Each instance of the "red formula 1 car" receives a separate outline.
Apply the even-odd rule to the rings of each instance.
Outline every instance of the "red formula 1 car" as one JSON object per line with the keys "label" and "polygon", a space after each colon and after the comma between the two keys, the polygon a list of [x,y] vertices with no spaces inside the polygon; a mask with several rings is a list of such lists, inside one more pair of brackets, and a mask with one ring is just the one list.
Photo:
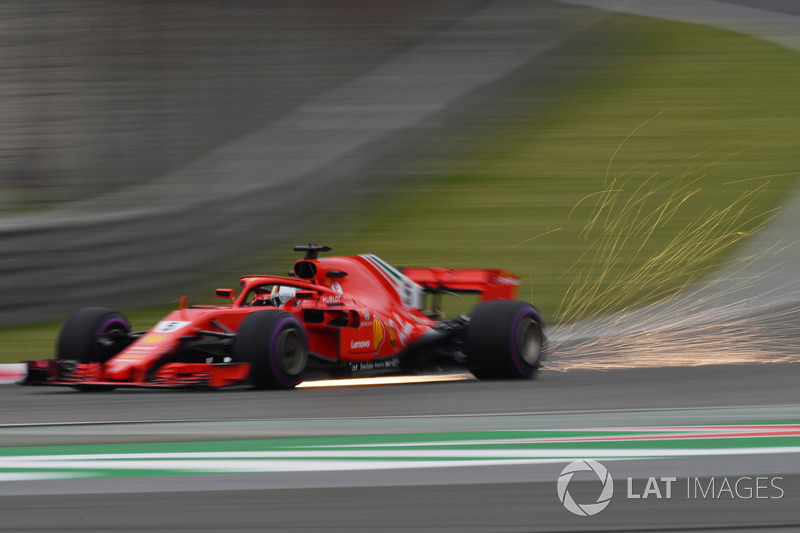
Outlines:
{"label": "red formula 1 car", "polygon": [[[153,387],[220,387],[247,385],[263,388],[293,388],[303,380],[316,375],[352,375],[410,371],[456,365],[468,369],[479,378],[528,378],[536,372],[543,357],[543,326],[541,314],[529,303],[512,300],[520,283],[519,277],[501,270],[425,268],[396,269],[373,255],[319,258],[319,253],[331,250],[325,246],[296,246],[306,257],[296,262],[291,276],[254,275],[241,278],[238,296],[233,289],[217,289],[217,297],[231,301],[225,305],[187,307],[185,303],[148,331],[132,332],[126,317],[107,308],[85,308],[71,315],[64,323],[58,337],[56,359],[28,361],[28,376],[22,383],[70,386],[80,390],[107,389],[124,386]],[[478,293],[479,302],[470,316],[444,320],[439,308],[442,293]]]}

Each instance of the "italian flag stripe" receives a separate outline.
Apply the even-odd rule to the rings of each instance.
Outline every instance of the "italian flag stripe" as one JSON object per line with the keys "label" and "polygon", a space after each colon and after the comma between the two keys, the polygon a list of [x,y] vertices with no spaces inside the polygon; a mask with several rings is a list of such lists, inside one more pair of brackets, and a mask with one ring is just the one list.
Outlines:
{"label": "italian flag stripe", "polygon": [[377,470],[566,462],[581,458],[624,460],[641,458],[800,453],[800,422],[788,421],[783,423],[733,425],[671,426],[493,431],[483,431],[233,440],[224,441],[182,442],[66,446],[0,447],[0,481],[39,480],[86,477],[132,477],[224,473]]}

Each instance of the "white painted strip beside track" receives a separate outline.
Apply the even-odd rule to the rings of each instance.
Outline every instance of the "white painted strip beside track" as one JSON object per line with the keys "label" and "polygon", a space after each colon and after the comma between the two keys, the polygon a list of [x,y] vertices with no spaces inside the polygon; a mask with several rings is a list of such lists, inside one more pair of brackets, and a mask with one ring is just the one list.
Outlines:
{"label": "white painted strip beside track", "polygon": [[18,363],[14,364],[0,364],[0,384],[14,383],[25,377],[26,373],[26,365],[23,363]]}

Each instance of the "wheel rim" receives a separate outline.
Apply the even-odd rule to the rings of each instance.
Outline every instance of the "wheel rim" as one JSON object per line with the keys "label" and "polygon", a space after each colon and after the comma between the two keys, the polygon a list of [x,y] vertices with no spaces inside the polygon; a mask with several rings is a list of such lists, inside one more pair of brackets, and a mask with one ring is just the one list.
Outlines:
{"label": "wheel rim", "polygon": [[306,355],[302,338],[296,329],[290,328],[282,331],[279,336],[277,344],[277,358],[282,371],[288,375],[297,375],[301,373],[305,366],[306,362]]}
{"label": "wheel rim", "polygon": [[125,320],[120,317],[112,317],[100,326],[95,337],[95,351],[94,356],[103,362],[118,352],[119,350],[115,349],[115,343],[107,336],[117,334],[126,334],[130,332],[130,328]]}
{"label": "wheel rim", "polygon": [[541,337],[539,333],[538,323],[531,318],[526,317],[520,325],[518,332],[518,341],[519,353],[524,362],[531,366],[537,366],[541,357]]}

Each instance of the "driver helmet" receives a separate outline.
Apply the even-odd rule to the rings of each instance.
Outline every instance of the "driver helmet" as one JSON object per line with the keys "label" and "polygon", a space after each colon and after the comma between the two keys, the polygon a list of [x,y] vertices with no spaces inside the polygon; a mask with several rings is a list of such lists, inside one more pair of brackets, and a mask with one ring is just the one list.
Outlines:
{"label": "driver helmet", "polygon": [[293,287],[277,285],[273,287],[271,293],[270,298],[273,303],[277,308],[285,304],[289,300],[295,297],[295,296],[299,289]]}

